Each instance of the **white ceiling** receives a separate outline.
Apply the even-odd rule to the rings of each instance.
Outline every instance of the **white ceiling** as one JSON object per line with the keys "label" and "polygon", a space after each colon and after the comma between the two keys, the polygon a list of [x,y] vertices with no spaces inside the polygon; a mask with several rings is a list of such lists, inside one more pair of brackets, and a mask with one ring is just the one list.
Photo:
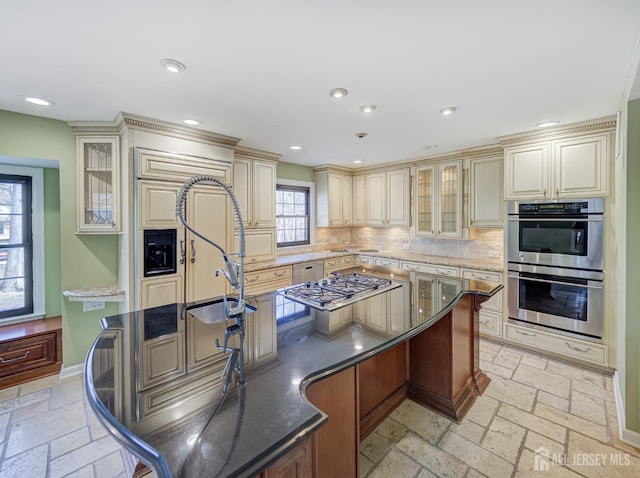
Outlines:
{"label": "white ceiling", "polygon": [[[614,115],[619,107],[640,33],[640,0],[270,0],[113,0],[102,2],[82,0],[22,0],[2,3],[0,11],[0,108],[68,121],[110,121],[120,111],[176,123],[189,116],[203,121],[202,129],[241,138],[240,144],[282,154],[282,161],[311,165],[331,163],[352,166],[355,159],[363,160],[362,166],[435,154],[494,142],[497,136],[530,130],[542,120],[556,120],[567,123]],[[162,58],[176,58],[188,67],[182,74],[171,74],[159,66]],[[25,95],[43,96],[56,102],[52,108],[35,107],[22,100]],[[350,94],[339,100],[329,98],[328,91],[335,87],[347,88]],[[444,118],[438,111],[449,104],[459,107],[455,114]],[[374,113],[365,117],[358,108],[366,103],[378,105]],[[290,144],[302,144],[302,151],[288,150]],[[357,132],[368,132],[366,139],[356,139]],[[439,144],[438,150],[424,150],[429,144]]]}

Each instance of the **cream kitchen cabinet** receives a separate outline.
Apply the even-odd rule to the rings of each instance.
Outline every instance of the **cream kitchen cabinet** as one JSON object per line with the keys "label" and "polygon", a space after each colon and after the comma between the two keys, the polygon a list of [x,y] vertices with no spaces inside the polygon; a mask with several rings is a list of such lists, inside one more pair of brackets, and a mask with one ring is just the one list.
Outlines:
{"label": "cream kitchen cabinet", "polygon": [[316,224],[321,227],[334,226],[351,226],[353,222],[352,201],[352,179],[350,175],[325,170],[325,171],[315,171],[316,203]]}
{"label": "cream kitchen cabinet", "polygon": [[353,221],[353,226],[363,226],[367,225],[367,206],[366,183],[366,175],[354,175],[352,179],[352,199]]}
{"label": "cream kitchen cabinet", "polygon": [[77,233],[121,233],[120,208],[120,193],[119,136],[77,136],[77,168],[78,188]]}
{"label": "cream kitchen cabinet", "polygon": [[[497,337],[502,337],[502,321],[503,299],[503,291],[501,290],[488,300],[482,303],[479,315],[479,328],[481,334]],[[502,273],[470,269],[464,268],[460,270],[462,278],[472,280],[486,281],[501,284],[503,283]]]}
{"label": "cream kitchen cabinet", "polygon": [[246,302],[250,305],[256,307],[256,311],[246,315],[245,355],[244,359],[246,367],[256,367],[273,360],[277,358],[277,326],[275,312],[275,297],[274,293],[267,293],[250,299]]}
{"label": "cream kitchen cabinet", "polygon": [[409,171],[408,167],[399,169],[366,174],[367,222],[369,226],[410,226]]}
{"label": "cream kitchen cabinet", "polygon": [[[230,235],[229,226],[233,221],[228,197],[222,189],[203,186],[196,186],[189,193],[186,205],[186,211],[187,223],[194,229],[226,250],[230,249]],[[225,292],[227,283],[223,276],[215,277],[215,271],[219,268],[223,268],[224,264],[220,252],[212,246],[193,234],[187,231],[185,244],[186,286],[186,300],[190,302],[220,296]]]}
{"label": "cream kitchen cabinet", "polygon": [[607,133],[598,134],[505,148],[505,183],[506,199],[538,199],[561,198],[601,197],[608,194],[609,137]]}
{"label": "cream kitchen cabinet", "polygon": [[504,200],[503,185],[504,187],[503,165],[504,161],[502,157],[491,158],[475,159],[470,161],[470,227],[504,227]]}
{"label": "cream kitchen cabinet", "polygon": [[245,228],[276,228],[275,218],[276,214],[275,198],[276,184],[276,162],[253,159],[249,157],[242,156],[236,151],[233,166],[233,191],[239,206]]}
{"label": "cream kitchen cabinet", "polygon": [[462,161],[453,161],[418,167],[415,171],[415,235],[447,237],[462,237]]}
{"label": "cream kitchen cabinet", "polygon": [[329,259],[325,259],[323,265],[323,271],[324,277],[331,277],[331,273],[337,271],[351,267],[356,265],[356,256],[352,255],[347,256],[343,256]]}
{"label": "cream kitchen cabinet", "polygon": [[283,267],[272,268],[249,272],[245,272],[244,276],[245,288],[245,295],[256,295],[272,291],[292,285],[292,266],[281,266]]}
{"label": "cream kitchen cabinet", "polygon": [[378,294],[366,299],[353,304],[354,313],[354,321],[362,323],[371,331],[383,334],[391,333],[396,334],[406,331],[410,326],[410,283],[406,282],[402,282],[402,286],[384,293]]}
{"label": "cream kitchen cabinet", "polygon": [[424,322],[430,319],[440,310],[452,301],[459,294],[462,289],[462,281],[459,279],[448,278],[419,273],[416,273],[412,280],[414,297],[413,300],[414,313],[412,315],[413,326]]}
{"label": "cream kitchen cabinet", "polygon": [[[276,256],[276,229],[245,229],[245,263],[251,263],[275,260]],[[237,229],[234,238],[234,252],[239,252],[239,235]]]}

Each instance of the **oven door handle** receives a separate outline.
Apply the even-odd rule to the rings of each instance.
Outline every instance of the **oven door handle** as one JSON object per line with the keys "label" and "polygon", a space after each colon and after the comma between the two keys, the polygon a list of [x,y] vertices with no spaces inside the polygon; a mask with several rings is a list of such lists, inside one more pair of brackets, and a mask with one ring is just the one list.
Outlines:
{"label": "oven door handle", "polygon": [[603,222],[602,216],[598,216],[586,218],[560,217],[547,217],[541,216],[533,217],[529,217],[509,216],[508,219],[510,221],[525,222],[564,222],[572,221],[577,222]]}
{"label": "oven door handle", "polygon": [[595,281],[588,281],[588,284],[584,284],[572,282],[570,280],[566,281],[556,281],[544,279],[534,278],[512,274],[508,274],[508,278],[531,281],[554,284],[579,286],[591,289],[602,289],[602,286],[592,284]]}

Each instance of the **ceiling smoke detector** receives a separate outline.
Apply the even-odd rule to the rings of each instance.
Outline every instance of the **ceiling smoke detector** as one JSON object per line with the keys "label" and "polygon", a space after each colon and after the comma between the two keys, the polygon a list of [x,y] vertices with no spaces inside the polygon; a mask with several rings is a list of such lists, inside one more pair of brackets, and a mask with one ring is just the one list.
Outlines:
{"label": "ceiling smoke detector", "polygon": [[361,139],[365,138],[368,134],[369,133],[364,132],[360,132],[355,134],[356,138]]}

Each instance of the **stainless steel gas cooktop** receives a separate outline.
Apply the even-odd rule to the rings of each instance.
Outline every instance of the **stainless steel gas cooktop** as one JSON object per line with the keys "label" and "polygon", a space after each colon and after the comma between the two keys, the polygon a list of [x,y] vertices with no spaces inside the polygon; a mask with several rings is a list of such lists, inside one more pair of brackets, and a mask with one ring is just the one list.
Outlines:
{"label": "stainless steel gas cooktop", "polygon": [[332,311],[366,298],[400,287],[402,285],[391,280],[370,275],[355,273],[344,274],[334,273],[332,277],[303,283],[284,289],[284,295],[290,299],[320,310]]}

